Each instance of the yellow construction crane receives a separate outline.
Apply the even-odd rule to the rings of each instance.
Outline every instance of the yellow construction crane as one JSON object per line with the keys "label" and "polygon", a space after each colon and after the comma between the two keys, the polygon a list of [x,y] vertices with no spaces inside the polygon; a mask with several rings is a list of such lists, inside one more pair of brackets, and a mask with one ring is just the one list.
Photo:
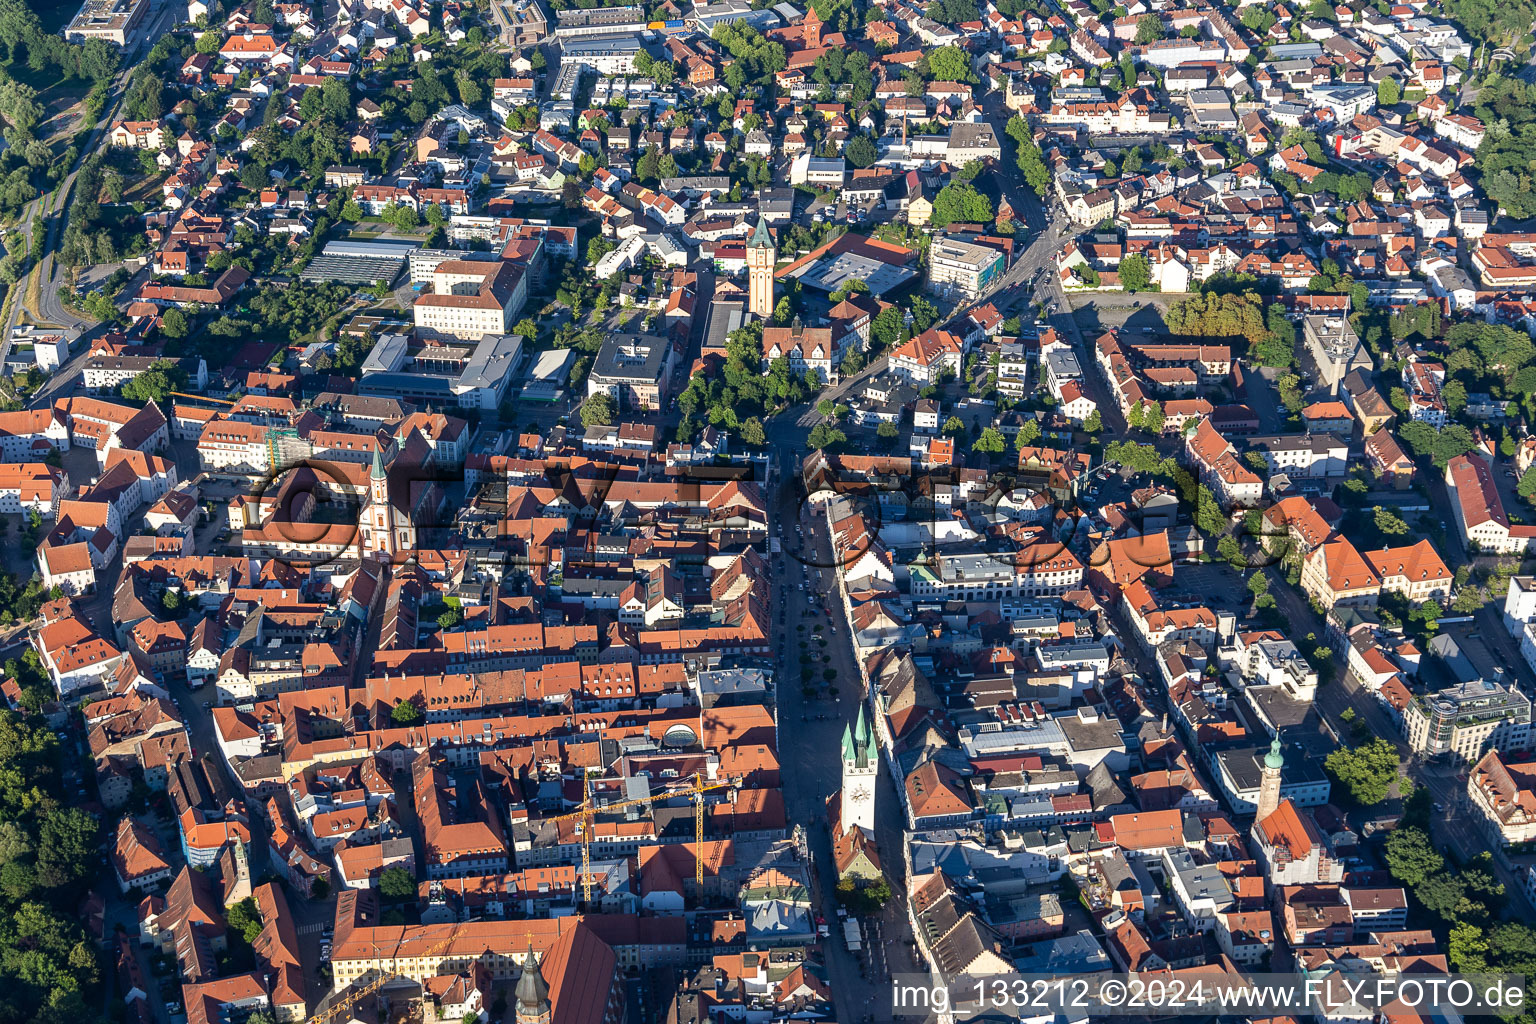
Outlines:
{"label": "yellow construction crane", "polygon": [[[635,806],[648,805],[680,796],[676,791],[663,792],[640,798],[599,805],[592,804],[590,778],[584,776],[582,806],[580,810],[548,819],[554,822],[574,821],[577,834],[581,838],[582,856],[581,873],[584,903],[591,904],[592,884],[590,845],[595,816],[598,811],[615,811]],[[703,881],[703,793],[732,786],[730,781],[708,783],[696,772],[692,777],[692,787],[685,793],[693,799],[695,806],[695,881],[701,893]]]}
{"label": "yellow construction crane", "polygon": [[[379,970],[377,976],[345,997],[308,1019],[307,1024],[330,1024],[342,1018],[342,1014],[368,995],[376,992],[395,977],[395,974]],[[456,938],[458,929],[456,925],[446,938],[428,948],[419,956],[424,959],[446,950]]]}

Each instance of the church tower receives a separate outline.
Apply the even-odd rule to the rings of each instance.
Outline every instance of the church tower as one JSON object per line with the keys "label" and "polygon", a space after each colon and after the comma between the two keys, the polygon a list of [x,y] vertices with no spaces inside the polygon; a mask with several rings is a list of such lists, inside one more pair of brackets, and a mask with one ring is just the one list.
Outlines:
{"label": "church tower", "polygon": [[814,50],[821,48],[821,31],[823,24],[813,5],[808,4],[806,13],[802,22],[802,48],[806,50]]}
{"label": "church tower", "polygon": [[846,725],[842,743],[843,776],[841,792],[840,825],[845,832],[857,826],[873,836],[874,825],[875,789],[878,773],[878,750],[872,731],[867,725],[862,704],[856,722],[851,731]]}
{"label": "church tower", "polygon": [[530,943],[515,990],[516,999],[515,1024],[550,1024],[552,1013],[548,996],[549,987],[541,972],[540,965]]}
{"label": "church tower", "polygon": [[1281,781],[1283,758],[1280,738],[1275,736],[1269,753],[1263,758],[1255,821],[1261,822],[1270,816],[1277,808],[1280,801]]}
{"label": "church tower", "polygon": [[776,261],[776,244],[765,222],[760,218],[747,244],[746,258],[749,280],[749,293],[748,312],[764,320],[772,316],[774,309],[774,269]]}
{"label": "church tower", "polygon": [[367,534],[365,546],[380,557],[389,558],[396,553],[396,542],[387,475],[380,450],[375,450],[369,484],[369,503],[365,511],[365,527]]}

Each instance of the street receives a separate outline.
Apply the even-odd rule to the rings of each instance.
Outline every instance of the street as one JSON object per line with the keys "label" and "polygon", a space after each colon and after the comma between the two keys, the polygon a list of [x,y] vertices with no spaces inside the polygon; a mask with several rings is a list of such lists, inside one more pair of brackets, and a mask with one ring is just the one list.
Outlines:
{"label": "street", "polygon": [[[797,463],[788,446],[781,448],[775,523],[784,551],[774,568],[779,654],[776,682],[786,809],[790,819],[808,826],[817,913],[836,923],[836,876],[825,801],[841,786],[841,740],[844,729],[851,726],[865,696],[832,570],[833,553],[823,520],[802,506],[796,485]],[[850,953],[836,933],[823,942],[829,979],[841,1021],[890,1020],[888,970],[911,970],[910,933],[904,907],[905,880],[900,876],[905,838],[901,805],[888,773],[882,772],[876,795],[876,840],[883,868],[895,896],[879,915],[865,920],[866,935],[878,935],[859,954]],[[801,676],[797,645],[819,626],[829,644],[820,650],[829,662],[812,662]],[[804,687],[820,687],[822,671],[833,670],[835,696],[806,697]],[[794,416],[779,419],[794,424]]]}

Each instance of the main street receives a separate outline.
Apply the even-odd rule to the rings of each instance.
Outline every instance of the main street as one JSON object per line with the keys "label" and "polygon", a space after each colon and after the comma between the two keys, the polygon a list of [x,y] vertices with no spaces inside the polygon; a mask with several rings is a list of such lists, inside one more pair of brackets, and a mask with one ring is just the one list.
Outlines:
{"label": "main street", "polygon": [[[841,737],[855,720],[865,695],[832,569],[833,553],[823,518],[804,507],[796,480],[799,448],[790,440],[797,434],[803,444],[804,427],[797,421],[807,416],[784,415],[775,421],[787,445],[776,448],[778,487],[768,496],[775,513],[770,519],[783,550],[772,565],[775,585],[776,696],[787,815],[807,829],[816,912],[831,922],[834,931],[824,943],[829,980],[841,1021],[890,1020],[888,970],[913,971],[903,876],[904,819],[892,779],[883,771],[877,791],[876,842],[894,897],[881,913],[865,921],[866,936],[878,934],[878,953],[870,940],[859,954],[848,950],[837,930],[836,878],[826,802],[841,787]],[[801,641],[814,660],[801,667]],[[836,677],[825,690],[822,674],[830,669]],[[806,688],[822,692],[808,698]],[[815,637],[819,628],[826,647]]]}
{"label": "main street", "polygon": [[[835,924],[837,874],[833,860],[825,803],[841,786],[840,738],[867,699],[837,587],[833,552],[823,516],[806,509],[797,477],[809,430],[823,419],[810,402],[772,417],[764,426],[775,458],[774,488],[767,496],[775,513],[770,520],[784,550],[774,563],[775,605],[773,624],[777,648],[776,691],[787,811],[791,820],[807,825],[817,912]],[[905,818],[895,781],[883,767],[877,792],[876,845],[895,897],[878,915],[865,921],[866,949],[852,954],[835,931],[825,943],[828,975],[841,1020],[891,1020],[889,973],[919,970],[905,907]],[[1037,274],[1053,280],[1054,255],[1070,227],[1051,221],[1047,210],[1010,162],[994,169],[993,179],[1028,229],[1029,244],[987,294],[949,313],[946,324],[960,319],[973,308],[990,301],[1009,311],[1030,301]],[[886,371],[885,355],[816,397],[838,401],[867,379]],[[806,697],[805,686],[817,690],[827,669],[833,671],[835,692]],[[816,659],[803,671],[799,661],[801,640]],[[819,626],[827,643],[824,648],[813,636]],[[1075,324],[1060,322],[1058,329],[1075,333]]]}

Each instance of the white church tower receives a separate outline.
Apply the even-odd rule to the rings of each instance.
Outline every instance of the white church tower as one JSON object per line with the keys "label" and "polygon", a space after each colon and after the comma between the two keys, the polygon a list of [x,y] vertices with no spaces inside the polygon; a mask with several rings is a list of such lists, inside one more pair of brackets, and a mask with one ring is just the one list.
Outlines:
{"label": "white church tower", "polygon": [[877,745],[871,729],[867,725],[862,704],[852,731],[846,725],[841,747],[843,764],[840,815],[840,826],[846,832],[856,826],[872,837],[874,832],[875,789],[879,765]]}

